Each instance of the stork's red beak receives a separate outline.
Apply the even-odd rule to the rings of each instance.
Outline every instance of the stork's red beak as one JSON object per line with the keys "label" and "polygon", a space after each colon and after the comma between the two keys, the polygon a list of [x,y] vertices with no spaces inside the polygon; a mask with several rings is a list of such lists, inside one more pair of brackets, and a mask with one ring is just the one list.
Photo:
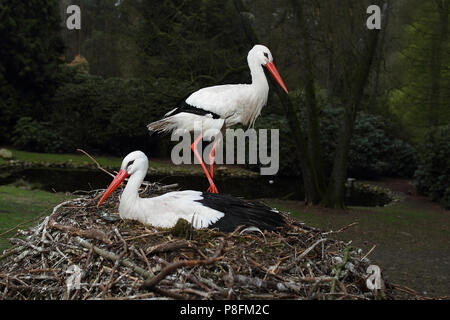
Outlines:
{"label": "stork's red beak", "polygon": [[288,92],[288,91],[280,75],[273,62],[267,62],[266,65],[265,65],[275,79],[284,90],[287,94]]}
{"label": "stork's red beak", "polygon": [[108,187],[99,201],[97,205],[98,208],[101,204],[101,203],[105,201],[108,197],[129,175],[128,171],[120,170],[119,171],[111,183]]}

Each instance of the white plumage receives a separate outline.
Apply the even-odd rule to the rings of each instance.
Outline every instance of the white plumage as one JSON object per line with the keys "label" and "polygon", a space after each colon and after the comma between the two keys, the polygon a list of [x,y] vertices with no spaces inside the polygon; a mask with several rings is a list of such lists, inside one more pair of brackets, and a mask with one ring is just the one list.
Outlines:
{"label": "white plumage", "polygon": [[[223,129],[239,123],[249,127],[253,126],[262,109],[267,102],[269,87],[263,68],[267,67],[282,88],[288,92],[273,62],[273,58],[269,49],[262,45],[255,45],[249,52],[247,57],[252,79],[252,84],[236,84],[222,85],[203,88],[191,94],[175,108],[167,113],[162,119],[148,125],[149,131],[162,132],[170,132],[176,130],[192,132],[197,131],[204,140],[211,140],[219,135]],[[210,156],[210,173],[204,168],[205,173],[210,183],[209,192],[218,192],[212,180],[213,174],[213,167],[215,147],[219,141],[215,141]],[[202,158],[198,159],[203,167]],[[196,143],[191,148],[195,149]]]}
{"label": "white plumage", "polygon": [[[263,107],[267,102],[269,86],[262,66],[271,66],[269,70],[287,93],[287,90],[281,78],[273,65],[273,58],[269,49],[262,45],[255,45],[249,52],[247,58],[252,78],[252,84],[235,84],[221,85],[203,88],[191,94],[175,108],[167,113],[164,118],[148,125],[149,130],[154,131],[170,131],[176,129],[180,129],[189,131],[193,131],[193,121],[202,121],[203,117],[212,119],[212,113],[217,114],[220,118],[205,122],[203,126],[204,131],[211,128],[221,129],[225,121],[226,128],[239,123],[250,126],[253,126]],[[192,112],[186,108],[186,105],[205,111],[205,115],[197,115],[197,117],[192,117]],[[207,140],[212,137],[203,137]]]}
{"label": "white plumage", "polygon": [[170,192],[160,196],[149,198],[140,198],[138,191],[147,173],[148,165],[148,159],[142,151],[134,151],[125,157],[122,163],[121,169],[99,201],[98,206],[118,187],[125,178],[129,176],[127,184],[120,198],[119,213],[122,219],[136,220],[144,224],[159,227],[173,227],[177,222],[181,218],[193,223],[194,228],[216,227],[224,231],[231,231],[241,224],[254,225],[263,229],[271,230],[284,224],[283,220],[277,211],[261,204],[244,201],[230,196],[214,195],[191,190]]}

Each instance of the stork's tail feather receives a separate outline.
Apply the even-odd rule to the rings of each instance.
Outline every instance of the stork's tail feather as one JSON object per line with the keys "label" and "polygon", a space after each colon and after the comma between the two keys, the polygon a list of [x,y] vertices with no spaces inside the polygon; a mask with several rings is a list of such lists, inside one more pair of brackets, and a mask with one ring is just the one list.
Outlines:
{"label": "stork's tail feather", "polygon": [[220,231],[229,232],[233,231],[238,225],[253,226],[263,230],[272,231],[279,227],[283,227],[286,223],[283,215],[276,210],[269,207],[262,203],[254,201],[248,201],[225,194],[202,193],[203,199],[197,201],[208,207],[225,213],[224,217],[208,227],[211,228],[218,228]]}
{"label": "stork's tail feather", "polygon": [[176,125],[175,124],[170,118],[163,118],[163,119],[153,122],[147,125],[148,130],[152,132],[168,132],[174,129]]}

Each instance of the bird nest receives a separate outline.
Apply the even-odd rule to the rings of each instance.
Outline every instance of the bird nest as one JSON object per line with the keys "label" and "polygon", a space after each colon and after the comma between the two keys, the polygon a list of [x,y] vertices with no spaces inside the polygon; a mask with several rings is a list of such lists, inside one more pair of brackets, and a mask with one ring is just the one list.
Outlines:
{"label": "bird nest", "polygon": [[[181,221],[172,229],[155,228],[133,221],[120,219],[117,213],[119,189],[98,209],[96,203],[103,190],[94,191],[78,194],[78,198],[61,203],[37,225],[26,230],[18,230],[16,237],[8,239],[13,246],[0,255],[0,298],[5,299],[222,299],[377,299],[418,298],[413,291],[391,284],[386,281],[380,290],[369,290],[367,285],[369,260],[361,251],[350,244],[332,239],[334,231],[324,232],[298,222],[286,215],[287,226],[274,232],[266,232],[250,227],[239,227],[233,232],[227,233],[206,229],[196,230],[186,221]],[[167,188],[158,184],[147,183],[140,191],[142,198],[167,192]]]}

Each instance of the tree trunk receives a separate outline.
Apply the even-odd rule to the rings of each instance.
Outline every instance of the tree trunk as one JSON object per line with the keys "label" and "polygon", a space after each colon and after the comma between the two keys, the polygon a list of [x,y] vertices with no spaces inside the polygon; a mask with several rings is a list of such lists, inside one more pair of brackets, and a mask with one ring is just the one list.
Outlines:
{"label": "tree trunk", "polygon": [[303,56],[303,70],[305,90],[306,104],[308,123],[307,121],[308,139],[308,149],[311,159],[311,167],[312,173],[315,177],[316,188],[321,199],[326,188],[326,184],[323,163],[323,155],[322,148],[316,96],[316,91],[314,81],[313,68],[313,64],[311,56],[310,39],[307,26],[304,16],[304,0],[292,0],[292,5],[296,13],[298,26],[302,32]]}
{"label": "tree trunk", "polygon": [[359,66],[356,70],[351,80],[352,85],[351,90],[350,100],[345,106],[343,123],[335,153],[334,163],[326,196],[323,202],[325,206],[336,208],[345,208],[345,183],[347,175],[348,163],[348,155],[357,111],[359,110],[364,91],[369,75],[379,36],[379,30],[368,30],[369,34],[365,51],[362,55],[359,62]]}
{"label": "tree trunk", "polygon": [[[277,95],[284,109],[289,126],[295,140],[297,147],[295,151],[300,164],[305,192],[305,203],[310,204],[318,204],[321,200],[321,193],[318,187],[318,181],[316,173],[314,169],[313,162],[309,155],[305,135],[301,128],[300,122],[295,111],[295,109],[288,95],[282,90],[271,76],[266,77],[271,84],[271,88]],[[241,24],[249,42],[253,44],[259,43],[259,40],[250,23],[242,13],[243,12],[248,12],[242,0],[234,0],[234,4],[237,11],[240,15]]]}
{"label": "tree trunk", "polygon": [[436,0],[437,9],[439,16],[439,24],[437,28],[436,36],[433,37],[432,42],[432,46],[430,66],[431,86],[429,101],[429,117],[428,121],[430,126],[437,126],[439,122],[438,116],[439,117],[441,89],[442,52],[442,47],[446,44],[448,31],[448,19],[449,9],[448,0]]}
{"label": "tree trunk", "polygon": [[384,7],[383,10],[385,14],[383,18],[383,24],[380,31],[379,39],[379,43],[378,47],[377,52],[374,58],[374,62],[375,78],[373,88],[369,101],[368,110],[374,110],[377,103],[377,99],[379,95],[379,90],[381,69],[383,60],[385,59],[384,56],[386,40],[388,26],[389,24],[390,10],[387,10],[387,7]]}

